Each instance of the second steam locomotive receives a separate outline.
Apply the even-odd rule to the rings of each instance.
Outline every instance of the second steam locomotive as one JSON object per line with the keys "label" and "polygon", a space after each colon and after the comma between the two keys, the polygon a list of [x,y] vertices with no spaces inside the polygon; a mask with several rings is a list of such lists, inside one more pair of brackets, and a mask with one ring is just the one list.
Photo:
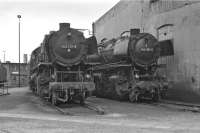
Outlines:
{"label": "second steam locomotive", "polygon": [[128,99],[132,102],[136,102],[145,99],[150,99],[154,101],[158,101],[165,93],[168,87],[167,80],[157,72],[158,68],[162,65],[158,65],[158,60],[160,53],[159,43],[157,39],[152,35],[148,33],[140,33],[140,29],[131,29],[130,31],[126,31],[122,33],[120,37],[109,40],[103,39],[101,43],[98,46],[98,53],[91,55],[87,56],[87,61],[89,62],[98,63],[89,70],[93,71],[96,86],[95,95],[102,97],[106,97],[108,98],[124,100],[124,99]]}

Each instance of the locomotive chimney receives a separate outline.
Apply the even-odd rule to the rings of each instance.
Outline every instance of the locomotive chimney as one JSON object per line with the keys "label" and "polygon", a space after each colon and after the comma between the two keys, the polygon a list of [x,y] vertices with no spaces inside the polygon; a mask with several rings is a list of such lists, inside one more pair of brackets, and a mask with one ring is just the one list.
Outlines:
{"label": "locomotive chimney", "polygon": [[55,33],[55,31],[50,31],[49,34],[51,34]]}
{"label": "locomotive chimney", "polygon": [[140,33],[140,29],[130,29],[130,34],[132,35],[139,34]]}
{"label": "locomotive chimney", "polygon": [[60,24],[59,30],[68,29],[70,29],[70,23],[60,23],[59,26]]}

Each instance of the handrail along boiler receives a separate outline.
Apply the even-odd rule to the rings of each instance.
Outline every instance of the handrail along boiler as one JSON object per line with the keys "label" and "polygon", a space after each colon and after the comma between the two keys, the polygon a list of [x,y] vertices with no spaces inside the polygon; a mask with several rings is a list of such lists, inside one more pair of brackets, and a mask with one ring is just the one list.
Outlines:
{"label": "handrail along boiler", "polygon": [[90,66],[84,62],[86,55],[96,52],[93,44],[96,44],[96,38],[92,36],[91,38],[85,39],[83,33],[76,29],[70,27],[70,23],[60,23],[60,29],[57,31],[51,31],[50,34],[46,35],[40,47],[36,48],[32,53],[30,63],[31,68],[30,69],[30,87],[32,91],[36,93],[40,96],[51,100],[52,104],[57,104],[60,102],[68,103],[72,101],[79,101],[80,103],[84,103],[85,98],[90,95],[93,90],[95,89],[95,85],[92,77],[90,73],[86,73],[85,70]]}

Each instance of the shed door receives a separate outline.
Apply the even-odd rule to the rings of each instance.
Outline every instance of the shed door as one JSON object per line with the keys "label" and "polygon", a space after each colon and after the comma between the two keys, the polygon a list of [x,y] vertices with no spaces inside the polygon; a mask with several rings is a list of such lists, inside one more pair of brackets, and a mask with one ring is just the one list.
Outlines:
{"label": "shed door", "polygon": [[161,56],[169,56],[174,55],[174,50],[173,35],[173,25],[169,24],[171,25],[167,24],[169,25],[164,25],[158,28],[157,32],[158,40],[160,45],[161,51]]}

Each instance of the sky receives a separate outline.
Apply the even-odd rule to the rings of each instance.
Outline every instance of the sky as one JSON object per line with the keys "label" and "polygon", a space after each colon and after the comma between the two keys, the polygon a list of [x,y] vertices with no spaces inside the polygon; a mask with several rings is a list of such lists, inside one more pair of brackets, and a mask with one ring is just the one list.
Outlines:
{"label": "sky", "polygon": [[18,48],[19,44],[18,37],[18,20],[17,15],[19,14],[22,16],[21,21],[21,62],[23,62],[23,54],[28,54],[29,59],[31,53],[35,48],[39,46],[42,41],[43,41],[44,35],[49,33],[49,31],[54,31],[58,30],[60,22],[66,22],[71,23],[71,27],[75,28],[88,29],[92,29],[92,22],[96,21],[100,17],[116,4],[120,0],[0,0],[0,59],[3,63],[4,59],[4,52],[5,54],[5,61],[18,62],[19,58],[18,54]]}

